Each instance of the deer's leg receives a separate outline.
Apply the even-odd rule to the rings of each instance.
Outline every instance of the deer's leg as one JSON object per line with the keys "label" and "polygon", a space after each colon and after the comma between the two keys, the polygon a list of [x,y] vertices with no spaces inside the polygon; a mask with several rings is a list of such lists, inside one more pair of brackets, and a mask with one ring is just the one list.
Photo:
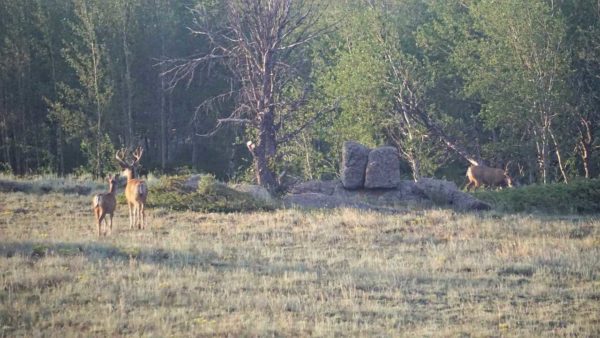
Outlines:
{"label": "deer's leg", "polygon": [[99,210],[96,208],[94,208],[94,213],[97,226],[98,236],[100,236],[100,227],[101,227],[99,218],[100,218]]}
{"label": "deer's leg", "polygon": [[133,222],[132,227],[135,228],[137,227],[137,206],[136,204],[132,204],[132,208]]}
{"label": "deer's leg", "polygon": [[130,229],[133,229],[134,220],[133,217],[134,217],[133,212],[133,204],[128,202],[129,213],[129,217]]}
{"label": "deer's leg", "polygon": [[140,207],[141,223],[142,229],[144,229],[146,228],[145,213],[144,208],[145,210],[145,205],[142,203],[140,203]]}
{"label": "deer's leg", "polygon": [[102,223],[105,217],[105,214],[103,213],[101,213],[98,220],[98,235],[99,237],[103,234],[101,234]]}
{"label": "deer's leg", "polygon": [[111,213],[110,215],[109,213],[110,219],[110,227],[108,233],[110,236],[112,233],[113,217],[113,213]]}
{"label": "deer's leg", "polygon": [[142,229],[141,216],[140,204],[138,203],[137,202],[135,206],[136,222],[138,229]]}
{"label": "deer's leg", "polygon": [[109,216],[108,218],[106,213],[105,215],[104,220],[104,236],[107,236],[109,227]]}

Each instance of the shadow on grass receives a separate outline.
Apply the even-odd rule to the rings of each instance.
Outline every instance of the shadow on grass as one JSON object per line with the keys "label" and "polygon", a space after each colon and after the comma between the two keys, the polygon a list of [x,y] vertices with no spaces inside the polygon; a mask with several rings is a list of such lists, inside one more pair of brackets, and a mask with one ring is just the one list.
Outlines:
{"label": "shadow on grass", "polygon": [[224,257],[213,250],[202,249],[194,250],[166,250],[161,248],[151,249],[132,246],[123,247],[107,244],[90,242],[84,243],[42,242],[27,241],[23,242],[0,242],[0,257],[22,257],[35,264],[38,260],[55,257],[62,258],[71,258],[82,257],[91,262],[109,261],[127,263],[135,262],[155,265],[168,268],[177,269],[188,267],[206,268],[210,267],[218,270],[225,271],[244,269],[259,275],[266,275],[281,274],[288,271],[315,273],[321,274],[323,268],[308,267],[305,263],[285,261],[274,262],[268,258],[255,257],[249,258]]}
{"label": "shadow on grass", "polygon": [[35,242],[25,241],[27,242],[0,242],[0,257],[5,257],[10,258],[15,256],[19,256],[29,258],[34,261],[47,257],[84,257],[91,261],[109,260],[127,262],[133,260],[144,263],[157,264],[176,267],[186,266],[207,265],[220,265],[218,256],[215,252],[209,251],[176,251],[160,249],[144,249],[137,247],[123,247],[106,244],[89,242],[87,243],[69,243]]}
{"label": "shadow on grass", "polygon": [[[245,270],[261,276],[275,276],[284,274],[288,272],[296,272],[313,274],[317,278],[334,279],[341,273],[354,275],[357,279],[357,288],[366,290],[377,291],[377,287],[373,285],[370,277],[373,271],[361,269],[350,269],[328,264],[318,265],[295,261],[274,261],[268,258],[225,258],[211,250],[187,250],[142,249],[137,247],[121,247],[99,243],[10,242],[6,243],[0,243],[0,257],[23,257],[34,263],[42,259],[55,257],[66,258],[84,257],[91,262],[109,261],[127,263],[135,262],[150,264],[173,269],[179,269],[187,267],[209,268],[224,272],[228,271]],[[394,284],[403,285],[407,283],[416,283],[424,287],[438,283],[476,287],[487,287],[507,284],[516,287],[528,282],[534,271],[517,271],[502,269],[499,273],[500,277],[504,275],[516,274],[523,278],[515,281],[499,279],[494,276],[472,278],[467,276],[445,275],[429,276],[418,273],[410,273],[400,278],[396,275],[389,275],[383,280],[395,280]]]}

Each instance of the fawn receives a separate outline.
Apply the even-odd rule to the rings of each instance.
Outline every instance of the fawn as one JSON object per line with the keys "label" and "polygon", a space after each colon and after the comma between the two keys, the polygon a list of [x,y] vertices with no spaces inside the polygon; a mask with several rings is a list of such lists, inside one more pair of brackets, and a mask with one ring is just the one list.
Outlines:
{"label": "fawn", "polygon": [[[105,222],[105,228],[109,227],[108,226],[108,219],[105,218],[107,214],[110,216],[110,227],[107,233],[112,234],[112,224],[113,214],[116,208],[116,192],[117,180],[116,176],[108,175],[109,191],[106,193],[101,193],[94,196],[93,201],[93,208],[95,215],[97,223],[98,231],[98,236],[101,237],[101,224],[104,219]],[[104,233],[106,236],[106,229]]]}

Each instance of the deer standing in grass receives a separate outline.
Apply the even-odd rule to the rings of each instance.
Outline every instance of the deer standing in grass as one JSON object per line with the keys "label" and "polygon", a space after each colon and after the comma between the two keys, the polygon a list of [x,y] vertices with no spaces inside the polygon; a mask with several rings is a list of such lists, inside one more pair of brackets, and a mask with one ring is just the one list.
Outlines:
{"label": "deer standing in grass", "polygon": [[131,154],[134,159],[132,162],[126,162],[125,157],[127,149],[121,149],[116,154],[116,159],[123,170],[122,175],[127,177],[127,184],[125,190],[125,195],[129,209],[130,229],[133,229],[137,225],[139,229],[145,229],[146,225],[144,208],[148,194],[148,189],[146,183],[142,180],[135,178],[135,167],[139,162],[143,153],[143,147],[139,147]]}
{"label": "deer standing in grass", "polygon": [[[116,176],[108,175],[109,191],[106,193],[101,193],[94,196],[93,201],[93,208],[97,223],[98,231],[98,236],[101,236],[101,226],[103,219],[105,222],[105,236],[107,232],[106,229],[108,229],[108,234],[112,234],[112,224],[113,214],[116,208],[117,203],[116,200],[116,191],[117,181]],[[110,228],[108,228],[108,221],[110,218]],[[105,216],[109,214],[109,219]]]}

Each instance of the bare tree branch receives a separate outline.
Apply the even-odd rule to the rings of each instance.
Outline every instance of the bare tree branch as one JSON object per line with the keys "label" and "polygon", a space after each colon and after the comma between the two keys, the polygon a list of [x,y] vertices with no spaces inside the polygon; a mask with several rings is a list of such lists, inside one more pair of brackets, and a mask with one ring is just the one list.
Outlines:
{"label": "bare tree branch", "polygon": [[225,117],[217,118],[215,126],[206,133],[197,136],[212,136],[225,125],[230,124],[242,125],[252,129],[257,136],[252,153],[259,184],[267,186],[276,185],[275,176],[269,163],[277,153],[277,147],[280,142],[285,142],[292,138],[310,125],[321,115],[334,109],[321,111],[295,131],[285,136],[277,136],[284,121],[281,112],[286,111],[294,115],[306,101],[307,90],[299,98],[286,102],[282,100],[284,88],[306,75],[295,70],[299,60],[291,57],[293,52],[325,32],[326,28],[319,28],[317,24],[319,12],[317,2],[310,0],[225,0],[217,5],[224,13],[224,20],[212,23],[206,7],[200,6],[193,9],[195,27],[188,29],[192,34],[202,39],[208,47],[204,53],[187,58],[165,60],[160,64],[167,69],[161,75],[169,78],[169,89],[186,80],[189,86],[198,68],[218,62],[228,68],[232,76],[232,88],[227,92],[207,100],[200,104],[195,110],[193,122],[200,121],[199,114],[204,111],[215,110],[215,104],[225,99],[235,99],[235,108]]}

